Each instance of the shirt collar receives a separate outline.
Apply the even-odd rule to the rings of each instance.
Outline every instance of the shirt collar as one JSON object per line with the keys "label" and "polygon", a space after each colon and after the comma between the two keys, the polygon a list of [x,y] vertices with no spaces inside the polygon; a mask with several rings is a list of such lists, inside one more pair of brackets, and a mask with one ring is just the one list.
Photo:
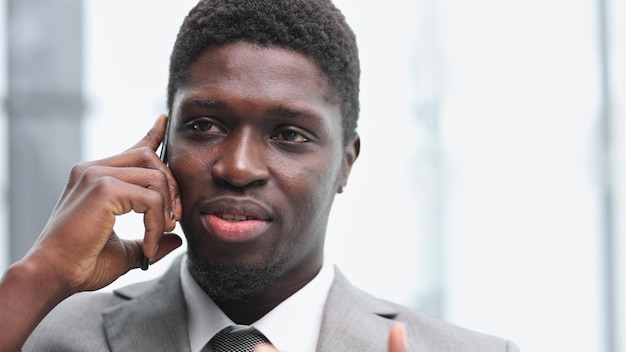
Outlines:
{"label": "shirt collar", "polygon": [[[324,264],[315,278],[252,325],[266,336],[280,352],[290,352],[315,351],[321,325],[324,306],[334,277],[334,272],[331,265]],[[191,276],[187,269],[186,255],[181,266],[181,281],[183,294],[188,308],[188,327],[191,352],[199,352],[215,334],[227,326],[234,324],[208,296]]]}
{"label": "shirt collar", "polygon": [[199,352],[215,334],[230,325],[234,325],[231,319],[223,313],[221,309],[214,303],[192,277],[188,270],[187,263],[187,257],[185,256],[181,264],[181,284],[184,298],[187,304],[188,316],[187,320],[189,336],[190,346],[192,352]]}

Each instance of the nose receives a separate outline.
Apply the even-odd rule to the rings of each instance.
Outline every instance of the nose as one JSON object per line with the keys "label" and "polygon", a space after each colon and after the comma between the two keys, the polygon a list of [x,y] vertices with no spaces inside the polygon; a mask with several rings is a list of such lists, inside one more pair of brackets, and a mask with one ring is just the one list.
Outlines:
{"label": "nose", "polygon": [[228,184],[238,188],[242,188],[253,185],[261,185],[266,183],[268,178],[269,174],[264,154],[265,144],[261,137],[257,137],[250,131],[243,131],[236,133],[231,133],[223,142],[222,148],[219,152],[220,156],[214,164],[212,168],[212,176],[215,181]]}

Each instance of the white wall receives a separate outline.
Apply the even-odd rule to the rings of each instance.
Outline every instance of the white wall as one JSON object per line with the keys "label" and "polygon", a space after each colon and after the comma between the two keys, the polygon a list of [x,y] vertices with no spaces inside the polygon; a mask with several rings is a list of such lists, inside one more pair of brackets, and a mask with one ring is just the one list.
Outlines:
{"label": "white wall", "polygon": [[598,135],[599,98],[594,1],[472,1],[439,0],[442,38],[449,78],[443,114],[443,137],[450,181],[448,189],[449,201],[446,210],[447,265],[448,269],[447,316],[456,322],[512,338],[526,351],[599,351],[602,344],[600,269],[600,231]]}
{"label": "white wall", "polygon": [[613,134],[615,141],[615,150],[613,162],[615,188],[615,198],[617,203],[616,220],[616,238],[614,250],[616,265],[613,279],[616,287],[614,294],[617,299],[616,305],[613,309],[616,317],[616,339],[617,351],[626,351],[626,334],[620,333],[626,330],[626,279],[626,259],[624,255],[626,249],[626,207],[626,66],[622,63],[626,62],[626,2],[618,0],[607,1],[608,10],[609,54],[610,75],[611,103],[610,108],[614,118],[613,123],[615,127]]}

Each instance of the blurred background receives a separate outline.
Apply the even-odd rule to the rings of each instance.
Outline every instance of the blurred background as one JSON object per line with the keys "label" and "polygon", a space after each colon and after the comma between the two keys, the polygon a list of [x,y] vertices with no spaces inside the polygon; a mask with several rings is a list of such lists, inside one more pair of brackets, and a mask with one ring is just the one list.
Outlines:
{"label": "blurred background", "polygon": [[[337,264],[355,284],[379,296],[413,306],[463,326],[514,340],[523,351],[626,352],[626,251],[625,228],[626,175],[625,115],[626,89],[626,4],[619,0],[411,0],[364,1],[335,0],[358,36],[362,66],[361,121],[362,149],[346,191],[337,198],[330,223],[327,244],[328,259]],[[142,137],[165,107],[168,60],[177,29],[195,1],[119,0],[0,0],[0,93],[6,103],[0,113],[0,191],[0,270],[23,256],[45,224],[74,163],[108,156],[127,149]],[[133,271],[106,289],[157,276],[170,264],[172,255],[145,272]],[[139,238],[143,232],[140,216],[130,215],[118,219],[116,229],[122,237]]]}

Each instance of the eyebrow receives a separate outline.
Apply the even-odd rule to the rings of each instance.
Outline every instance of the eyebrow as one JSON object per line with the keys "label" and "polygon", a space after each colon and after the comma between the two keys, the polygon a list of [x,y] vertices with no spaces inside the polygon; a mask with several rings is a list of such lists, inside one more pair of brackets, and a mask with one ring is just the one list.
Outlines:
{"label": "eyebrow", "polygon": [[[318,114],[306,108],[295,107],[291,107],[281,104],[264,112],[264,114],[277,116],[278,117],[290,119],[300,117],[318,117]],[[221,100],[209,99],[194,99],[188,102],[189,105],[196,105],[205,108],[221,111],[229,110],[229,105],[225,102]]]}
{"label": "eyebrow", "polygon": [[280,105],[276,107],[269,110],[268,113],[279,117],[290,118],[307,117],[314,118],[320,116],[316,113],[308,109],[304,108],[299,108],[289,107],[284,105]]}
{"label": "eyebrow", "polygon": [[228,106],[225,102],[219,100],[207,99],[195,99],[193,100],[188,103],[193,104],[194,104],[204,108],[208,108],[220,110],[227,110]]}

